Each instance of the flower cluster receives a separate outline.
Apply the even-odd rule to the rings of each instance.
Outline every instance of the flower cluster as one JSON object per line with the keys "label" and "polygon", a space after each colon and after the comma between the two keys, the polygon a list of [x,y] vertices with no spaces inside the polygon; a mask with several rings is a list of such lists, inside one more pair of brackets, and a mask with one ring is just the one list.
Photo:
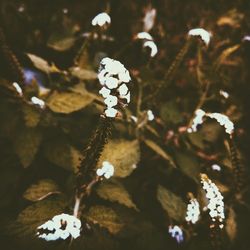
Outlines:
{"label": "flower cluster", "polygon": [[207,113],[204,111],[200,109],[199,109],[195,111],[195,116],[192,122],[192,123],[191,127],[186,130],[190,133],[198,131],[197,130],[197,126],[203,123],[203,121],[204,117],[208,117],[212,119],[215,119],[219,124],[225,128],[225,132],[231,135],[233,133],[234,129],[234,125],[232,121],[230,120],[228,116],[218,113]]}
{"label": "flower cluster", "polygon": [[130,101],[130,92],[126,84],[130,82],[131,78],[129,73],[127,69],[125,68],[123,64],[116,60],[106,57],[100,62],[100,66],[98,75],[99,83],[103,86],[99,92],[104,98],[104,102],[108,108],[105,111],[105,115],[108,117],[115,117],[119,111],[115,107],[122,104],[127,105]]}
{"label": "flower cluster", "polygon": [[200,36],[203,42],[208,46],[211,38],[211,33],[202,28],[194,28],[196,29],[191,29],[188,33],[189,36]]}
{"label": "flower cluster", "polygon": [[105,24],[109,24],[111,23],[111,19],[109,15],[107,13],[103,12],[101,13],[100,13],[93,18],[91,23],[92,23],[93,26],[99,26],[101,27],[105,25]]}
{"label": "flower cluster", "polygon": [[104,161],[102,164],[102,168],[97,169],[96,174],[99,176],[103,176],[107,179],[108,179],[114,175],[114,166],[107,161]]}
{"label": "flower cluster", "polygon": [[80,236],[81,222],[79,219],[74,216],[66,214],[62,213],[64,214],[57,215],[55,216],[50,220],[46,222],[37,228],[37,233],[38,237],[47,241],[52,241],[60,239],[64,240],[71,236],[71,237],[75,239],[79,237]]}
{"label": "flower cluster", "polygon": [[178,226],[177,225],[173,226],[170,225],[169,228],[169,232],[172,238],[175,238],[178,243],[179,243],[183,242],[184,238],[182,229]]}
{"label": "flower cluster", "polygon": [[190,202],[187,207],[187,211],[186,218],[185,218],[187,222],[192,222],[190,223],[195,224],[199,219],[200,214],[200,210],[199,201],[198,203],[197,199],[193,198],[190,201]]}
{"label": "flower cluster", "polygon": [[231,135],[233,133],[234,129],[234,125],[232,121],[228,118],[228,116],[218,113],[210,113],[206,115],[208,117],[212,119],[215,119],[219,124],[225,128],[225,132]]}
{"label": "flower cluster", "polygon": [[223,197],[218,188],[207,176],[206,174],[201,174],[201,182],[206,193],[206,196],[208,200],[208,204],[207,207],[209,210],[209,214],[213,222],[214,221],[218,220],[221,224],[220,225],[221,229],[223,226],[223,222],[225,218],[224,210],[224,206]]}
{"label": "flower cluster", "polygon": [[153,57],[158,53],[158,49],[154,41],[153,42],[153,38],[149,33],[145,32],[141,32],[137,34],[136,37],[138,39],[144,40],[143,46],[144,48],[146,47],[150,48],[151,51],[150,56]]}
{"label": "flower cluster", "polygon": [[195,112],[195,116],[192,122],[192,124],[190,128],[187,129],[189,130],[186,130],[190,133],[195,132],[197,132],[197,126],[203,123],[203,119],[206,114],[202,109],[197,109]]}

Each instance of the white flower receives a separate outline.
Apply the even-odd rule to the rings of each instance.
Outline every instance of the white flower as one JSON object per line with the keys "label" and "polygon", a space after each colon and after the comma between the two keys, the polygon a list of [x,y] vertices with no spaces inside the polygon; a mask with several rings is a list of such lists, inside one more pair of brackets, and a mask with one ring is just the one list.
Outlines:
{"label": "white flower", "polygon": [[249,35],[245,35],[247,36],[244,36],[243,41],[250,41],[250,36]]}
{"label": "white flower", "polygon": [[207,114],[201,109],[197,109],[195,112],[195,116],[192,122],[191,128],[188,129],[188,131],[189,133],[194,132],[198,131],[197,130],[197,126],[203,123],[203,117]]}
{"label": "white flower", "polygon": [[126,84],[122,84],[118,89],[119,95],[121,96],[125,96],[128,92],[128,86],[127,88]]}
{"label": "white flower", "polygon": [[148,31],[152,29],[153,28],[156,16],[156,10],[155,8],[151,8],[147,10],[145,15],[143,19],[143,21],[144,25],[143,30]]}
{"label": "white flower", "polygon": [[98,92],[105,98],[106,98],[110,95],[111,91],[112,90],[107,89],[109,88],[104,87]]}
{"label": "white flower", "polygon": [[113,89],[118,87],[118,79],[117,79],[113,77],[107,77],[105,80],[105,84],[109,89]]}
{"label": "white flower", "polygon": [[129,73],[128,70],[125,69],[125,72],[124,70],[118,74],[118,77],[120,81],[127,83],[131,81],[131,78]]}
{"label": "white flower", "polygon": [[207,207],[209,210],[209,214],[211,218],[213,221],[217,220],[222,223],[220,224],[222,225],[225,218],[224,210],[224,206],[223,197],[218,188],[207,176],[206,174],[201,174],[201,182],[206,193],[206,197],[208,198],[208,203]]}
{"label": "white flower", "polygon": [[153,37],[147,32],[141,32],[137,34],[136,37],[136,38],[144,40],[144,39],[147,40],[153,41]]}
{"label": "white flower", "polygon": [[190,201],[190,202],[187,207],[187,211],[186,218],[185,218],[187,222],[192,222],[190,223],[194,224],[198,221],[200,214],[200,209],[198,201],[194,198],[193,197]]}
{"label": "white flower", "polygon": [[196,29],[191,29],[188,33],[189,36],[200,36],[204,43],[207,45],[209,44],[211,37],[211,33],[202,28],[194,28]]}
{"label": "white flower", "polygon": [[126,103],[130,103],[130,99],[131,95],[130,97],[130,92],[128,92],[127,95],[123,96],[121,96],[121,98],[126,100]]}
{"label": "white flower", "polygon": [[118,102],[118,98],[116,96],[108,95],[106,99],[105,98],[104,102],[107,106],[108,107],[110,108],[116,106]]}
{"label": "white flower", "polygon": [[22,88],[20,86],[17,82],[14,82],[13,85],[19,95],[22,96],[23,94]]}
{"label": "white flower", "polygon": [[153,42],[155,41],[146,41],[143,45],[143,47],[149,47],[151,51],[150,56],[153,57],[157,54],[158,50],[158,49],[155,43]]}
{"label": "white flower", "polygon": [[217,171],[221,171],[221,167],[219,166],[220,165],[214,164],[210,167],[214,170]]}
{"label": "white flower", "polygon": [[56,240],[61,239],[65,240],[66,239],[70,236],[75,239],[79,237],[80,235],[81,225],[81,221],[77,218],[74,216],[66,214],[62,213],[64,214],[57,215],[55,216],[50,220],[46,222],[37,228],[37,233],[38,237],[46,240],[47,241],[52,241]]}
{"label": "white flower", "polygon": [[31,98],[31,102],[36,105],[41,106],[39,107],[43,109],[45,106],[45,102],[42,100],[34,96]]}
{"label": "white flower", "polygon": [[118,112],[116,109],[112,108],[107,108],[105,111],[105,115],[108,117],[112,118],[116,117],[116,116]]}
{"label": "white flower", "polygon": [[104,161],[102,164],[102,168],[97,169],[96,174],[99,176],[103,176],[107,179],[108,179],[114,175],[114,166],[107,161]]}
{"label": "white flower", "polygon": [[148,110],[147,112],[148,120],[150,121],[154,120],[154,115],[152,111],[153,110]]}
{"label": "white flower", "polygon": [[212,119],[215,119],[219,124],[225,128],[225,132],[231,135],[233,133],[234,129],[234,125],[232,121],[225,115],[218,113],[210,113],[206,115]]}
{"label": "white flower", "polygon": [[229,96],[229,93],[225,91],[221,90],[219,91],[220,95],[222,95],[226,100]]}
{"label": "white flower", "polygon": [[93,26],[97,26],[97,25],[101,27],[102,26],[106,24],[110,24],[111,23],[111,19],[109,15],[107,13],[103,12],[104,13],[100,13],[93,18],[92,22],[91,22]]}
{"label": "white flower", "polygon": [[137,117],[132,115],[131,117],[130,115],[131,120],[135,122],[136,124],[138,122],[138,118]]}
{"label": "white flower", "polygon": [[179,226],[176,226],[178,225],[172,226],[170,224],[169,228],[169,232],[172,238],[175,238],[178,243],[179,243],[183,242],[184,238],[182,230]]}

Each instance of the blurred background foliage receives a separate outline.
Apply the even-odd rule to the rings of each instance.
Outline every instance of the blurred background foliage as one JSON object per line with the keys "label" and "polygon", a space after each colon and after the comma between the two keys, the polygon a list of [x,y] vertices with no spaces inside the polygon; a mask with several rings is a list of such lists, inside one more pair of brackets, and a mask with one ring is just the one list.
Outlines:
{"label": "blurred background foliage", "polygon": [[[204,212],[197,225],[188,225],[185,221],[185,210],[188,203],[188,192],[192,192],[203,205],[204,201],[199,174],[205,172],[218,186],[225,198],[226,215],[225,228],[220,237],[222,249],[249,250],[250,208],[248,179],[249,167],[249,121],[250,93],[249,76],[250,41],[242,39],[250,33],[250,2],[241,0],[203,0],[176,1],[172,0],[143,1],[139,0],[84,1],[80,0],[40,0],[14,1],[0,0],[0,26],[5,38],[0,39],[0,222],[0,249],[67,249],[70,241],[49,243],[36,239],[35,228],[62,211],[71,213],[74,200],[75,173],[82,157],[82,152],[96,126],[99,117],[104,108],[102,98],[98,95],[99,87],[97,72],[100,59],[106,56],[119,59],[130,71],[132,78],[132,102],[124,114],[115,121],[111,139],[105,147],[98,165],[104,160],[109,160],[115,167],[114,177],[97,185],[84,205],[82,214],[83,228],[82,236],[71,243],[71,249],[188,249],[212,249],[208,215]],[[238,156],[244,169],[244,176],[235,182],[235,174],[228,147],[229,138],[215,120],[208,120],[194,133],[186,132],[198,107],[210,112],[220,112],[228,115],[235,124],[234,137]],[[176,72],[172,81],[164,82],[164,75],[179,51],[186,42],[188,29],[202,27],[212,32],[211,43],[208,48],[200,44],[191,48]],[[153,7],[157,10],[151,33],[159,50],[156,58],[150,58],[148,51],[143,49],[141,42],[133,39],[137,33],[143,31],[143,18]],[[109,12],[112,20],[110,27],[101,33],[91,27],[91,18],[103,11]],[[179,244],[168,234],[168,225],[180,225],[184,233],[184,242]],[[12,84],[22,78],[16,63],[16,57],[25,76],[22,83],[23,97],[18,94]],[[150,122],[144,122],[147,109],[152,109],[156,119]],[[45,109],[29,101],[35,96],[45,101]],[[163,82],[164,86],[157,97],[150,100],[149,96]],[[213,163],[221,166],[221,171],[212,170]],[[137,124],[130,119],[131,114],[140,120]],[[221,90],[230,94],[228,98],[223,97]],[[92,36],[93,32],[97,32],[97,39]],[[12,55],[6,45],[13,51]]]}

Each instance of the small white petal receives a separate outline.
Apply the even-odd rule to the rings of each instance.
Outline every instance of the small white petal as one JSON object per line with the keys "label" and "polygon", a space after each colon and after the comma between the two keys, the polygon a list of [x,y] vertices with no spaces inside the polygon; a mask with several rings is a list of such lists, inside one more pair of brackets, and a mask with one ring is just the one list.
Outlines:
{"label": "small white petal", "polygon": [[105,84],[109,89],[113,89],[118,87],[118,83],[119,83],[117,79],[113,77],[107,77],[105,80]]}
{"label": "small white petal", "polygon": [[150,121],[154,120],[154,115],[152,111],[150,110],[147,111],[148,120]]}
{"label": "small white petal", "polygon": [[157,46],[156,45],[153,41],[146,41],[143,45],[143,47],[149,47],[151,51],[150,56],[153,57],[157,54],[158,50]]}
{"label": "small white petal", "polygon": [[102,26],[106,24],[110,24],[111,23],[111,19],[109,15],[107,13],[103,12],[104,13],[101,13],[94,17],[92,21],[92,25],[95,26]]}
{"label": "small white petal", "polygon": [[118,98],[115,96],[109,95],[104,101],[104,102],[107,106],[108,107],[110,108],[116,106],[118,102]]}
{"label": "small white petal", "polygon": [[119,80],[123,82],[127,83],[132,80],[131,79],[129,72],[128,71],[128,70],[125,69],[125,71],[120,72],[118,75]]}
{"label": "small white petal", "polygon": [[188,33],[188,35],[193,36],[200,36],[204,43],[207,45],[209,44],[211,36],[211,33],[202,28],[198,28],[194,29],[191,29]]}
{"label": "small white petal", "polygon": [[17,82],[14,82],[13,85],[15,88],[17,92],[21,97],[23,94],[22,88],[20,86]]}
{"label": "small white petal", "polygon": [[46,107],[45,106],[45,102],[42,100],[34,96],[31,98],[31,101],[33,104],[38,105],[42,108]]}
{"label": "small white petal", "polygon": [[118,112],[116,109],[112,108],[109,108],[105,110],[105,115],[108,117],[112,118],[116,117],[116,116]]}
{"label": "small white petal", "polygon": [[120,95],[121,96],[125,96],[128,92],[128,86],[127,88],[126,84],[122,84],[118,89],[118,91]]}
{"label": "small white petal", "polygon": [[112,90],[107,89],[109,88],[104,87],[98,92],[105,98],[106,98],[110,95],[111,91]]}
{"label": "small white petal", "polygon": [[121,96],[122,99],[126,99],[126,102],[129,103],[130,103],[130,92],[128,92],[127,95],[123,96]]}
{"label": "small white petal", "polygon": [[135,36],[139,39],[141,39],[144,40],[142,39],[153,41],[153,37],[147,32],[141,32],[139,33]]}

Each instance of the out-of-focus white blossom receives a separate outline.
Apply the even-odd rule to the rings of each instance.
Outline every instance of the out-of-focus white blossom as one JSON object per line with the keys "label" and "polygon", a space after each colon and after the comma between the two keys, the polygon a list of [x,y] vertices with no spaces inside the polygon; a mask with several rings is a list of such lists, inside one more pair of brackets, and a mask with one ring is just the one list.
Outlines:
{"label": "out-of-focus white blossom", "polygon": [[182,243],[184,239],[183,233],[182,229],[178,226],[176,225],[174,226],[170,225],[169,228],[169,232],[172,238],[176,238],[175,239],[178,243]]}
{"label": "out-of-focus white blossom", "polygon": [[245,35],[247,36],[244,36],[243,41],[250,41],[250,36],[249,35]]}
{"label": "out-of-focus white blossom", "polygon": [[185,218],[187,222],[192,222],[190,223],[195,224],[199,219],[200,213],[200,209],[199,202],[194,198],[193,197],[190,201],[190,202],[187,207],[187,213]]}
{"label": "out-of-focus white blossom", "polygon": [[226,100],[229,96],[229,93],[225,91],[221,90],[219,91],[220,95],[222,95]]}
{"label": "out-of-focus white blossom", "polygon": [[219,124],[225,128],[225,132],[231,135],[233,133],[234,129],[234,124],[229,118],[229,117],[220,113],[210,113],[206,114],[206,116],[212,118],[210,119],[215,119]]}
{"label": "out-of-focus white blossom", "polygon": [[23,92],[21,87],[20,86],[17,82],[14,82],[13,85],[17,92],[20,96],[23,96]]}
{"label": "out-of-focus white blossom", "polygon": [[220,165],[214,164],[210,167],[214,170],[217,171],[221,171],[221,167],[219,166]]}
{"label": "out-of-focus white blossom", "polygon": [[116,117],[118,110],[115,106],[119,106],[119,104],[125,105],[130,103],[130,92],[126,84],[131,80],[130,74],[123,64],[116,60],[107,57],[102,59],[99,70],[98,77],[100,84],[104,87],[98,92],[105,98],[104,102],[107,106],[107,109],[105,111],[105,115],[108,117]]}
{"label": "out-of-focus white blossom", "polygon": [[77,218],[74,216],[66,214],[62,213],[64,214],[57,215],[55,216],[50,220],[41,225],[37,228],[37,235],[38,237],[47,241],[54,241],[59,239],[63,239],[64,240],[71,236],[71,237],[75,239],[79,237],[80,236],[81,226],[81,221]]}
{"label": "out-of-focus white blossom", "polygon": [[110,24],[111,23],[111,19],[109,15],[107,13],[103,12],[101,13],[100,13],[93,18],[92,22],[91,22],[93,26],[97,26],[97,25],[101,27],[102,26],[106,24]]}
{"label": "out-of-focus white blossom", "polygon": [[130,115],[131,120],[135,122],[136,124],[138,122],[138,118],[137,117],[132,115],[131,117]]}
{"label": "out-of-focus white blossom", "polygon": [[99,92],[104,98],[106,98],[110,95],[111,91],[112,90],[107,89],[109,88],[103,87],[102,88]]}
{"label": "out-of-focus white blossom", "polygon": [[223,222],[225,218],[224,210],[224,206],[223,197],[218,188],[207,176],[206,174],[201,174],[201,182],[206,193],[206,198],[208,199],[208,203],[207,207],[209,210],[209,214],[213,222],[214,221],[218,220],[221,224],[221,228],[223,226]]}
{"label": "out-of-focus white blossom", "polygon": [[187,129],[189,130],[186,130],[190,133],[198,131],[197,130],[197,126],[203,123],[203,119],[206,114],[202,109],[199,109],[195,111],[195,116],[192,122],[192,124],[190,128]]}
{"label": "out-of-focus white blossom", "polygon": [[31,98],[31,102],[36,105],[41,106],[39,107],[43,109],[45,106],[45,102],[41,99],[38,98],[34,96]]}
{"label": "out-of-focus white blossom", "polygon": [[202,28],[194,28],[196,29],[191,29],[188,33],[189,36],[200,36],[204,43],[208,46],[209,43],[211,38],[211,33]]}
{"label": "out-of-focus white blossom", "polygon": [[151,121],[155,119],[153,118],[155,118],[153,113],[152,110],[148,110],[147,113],[148,120]]}
{"label": "out-of-focus white blossom", "polygon": [[114,175],[114,166],[110,163],[108,161],[104,161],[102,164],[102,168],[97,169],[96,174],[99,176],[103,176],[107,179],[108,179]]}
{"label": "out-of-focus white blossom", "polygon": [[136,36],[136,38],[143,40],[146,39],[144,40],[148,40],[153,41],[153,37],[147,32],[139,32]]}
{"label": "out-of-focus white blossom", "polygon": [[150,56],[153,57],[157,54],[158,50],[158,49],[154,41],[146,41],[143,45],[143,47],[147,47],[150,48],[151,51]]}
{"label": "out-of-focus white blossom", "polygon": [[149,31],[153,28],[155,22],[156,14],[157,13],[155,8],[149,8],[146,12],[146,13],[143,19],[143,30],[148,32]]}

